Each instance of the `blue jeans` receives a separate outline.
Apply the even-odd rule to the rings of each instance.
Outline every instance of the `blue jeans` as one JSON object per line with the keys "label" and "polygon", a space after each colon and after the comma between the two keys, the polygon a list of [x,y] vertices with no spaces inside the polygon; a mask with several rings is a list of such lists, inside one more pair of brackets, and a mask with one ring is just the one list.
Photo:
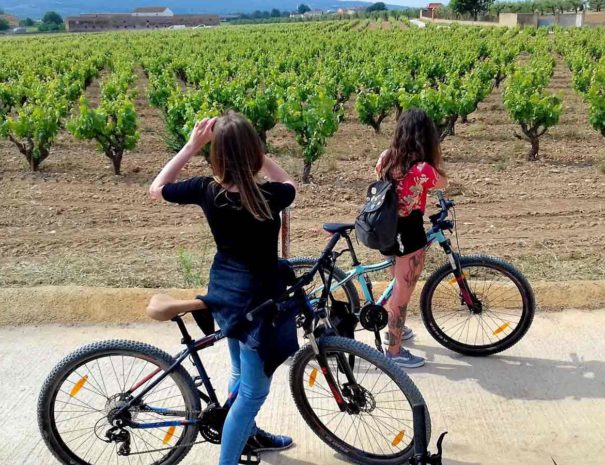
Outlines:
{"label": "blue jeans", "polygon": [[222,437],[219,465],[234,465],[238,464],[243,449],[249,437],[256,427],[255,418],[269,393],[271,378],[265,375],[263,362],[256,351],[251,349],[236,339],[228,338],[228,345],[231,358],[232,372],[228,390],[231,392],[239,382],[239,390],[236,398],[231,406],[224,425]]}

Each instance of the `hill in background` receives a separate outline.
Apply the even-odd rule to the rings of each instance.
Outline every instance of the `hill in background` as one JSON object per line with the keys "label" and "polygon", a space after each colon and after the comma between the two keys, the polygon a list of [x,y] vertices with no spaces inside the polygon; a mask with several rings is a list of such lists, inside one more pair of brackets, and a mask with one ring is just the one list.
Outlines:
{"label": "hill in background", "polygon": [[[329,0],[315,0],[311,1],[297,0],[206,0],[202,2],[193,0],[133,0],[126,2],[118,0],[90,0],[85,2],[81,0],[2,0],[1,5],[6,12],[23,18],[30,17],[35,19],[39,18],[47,11],[53,10],[64,16],[78,15],[84,13],[118,13],[129,12],[136,8],[146,6],[166,6],[177,14],[207,13],[222,14],[241,12],[246,13],[258,10],[269,10],[276,8],[281,10],[292,11],[296,9],[300,3],[307,3],[311,8],[325,10],[361,6],[369,6],[372,2]],[[417,0],[409,2],[417,4]]]}

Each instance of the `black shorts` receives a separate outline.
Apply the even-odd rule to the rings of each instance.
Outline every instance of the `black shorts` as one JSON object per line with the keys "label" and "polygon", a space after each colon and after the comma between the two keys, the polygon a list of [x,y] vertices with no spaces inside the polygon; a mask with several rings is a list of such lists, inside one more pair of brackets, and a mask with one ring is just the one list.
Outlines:
{"label": "black shorts", "polygon": [[423,213],[419,210],[413,210],[411,214],[405,217],[398,217],[397,233],[395,243],[390,247],[379,251],[384,255],[389,256],[404,256],[417,251],[425,247],[427,243],[426,235],[423,224]]}

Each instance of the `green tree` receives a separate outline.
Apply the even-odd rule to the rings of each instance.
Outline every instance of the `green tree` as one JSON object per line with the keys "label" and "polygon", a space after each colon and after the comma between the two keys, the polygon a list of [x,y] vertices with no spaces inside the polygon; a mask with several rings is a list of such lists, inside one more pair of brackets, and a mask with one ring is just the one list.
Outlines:
{"label": "green tree", "polygon": [[8,21],[9,20],[3,19],[5,18],[0,18],[0,31],[5,31],[9,29],[10,29],[10,25]]}
{"label": "green tree", "polygon": [[381,124],[395,105],[396,101],[396,96],[386,88],[381,88],[377,90],[363,90],[359,92],[355,105],[360,122],[371,126],[374,130],[376,134],[380,133],[380,128]]}
{"label": "green tree", "polygon": [[35,25],[35,24],[34,20],[28,17],[28,18],[25,19],[20,21],[20,26],[25,27],[31,27]]}
{"label": "green tree", "polygon": [[311,11],[311,9],[308,5],[304,4],[300,4],[297,9],[298,13],[302,15],[303,14]]}
{"label": "green tree", "polygon": [[490,6],[494,0],[450,0],[449,6],[453,11],[459,14],[468,14],[472,16],[474,20],[477,20],[479,14],[487,12]]}
{"label": "green tree", "polygon": [[589,5],[590,9],[598,12],[602,10],[602,9],[605,5],[605,0],[589,0]]}
{"label": "green tree", "polygon": [[366,10],[368,12],[380,11],[384,11],[387,10],[385,3],[381,2],[376,2],[368,7]]}
{"label": "green tree", "polygon": [[503,93],[504,105],[514,121],[521,125],[522,135],[515,134],[516,138],[528,140],[531,146],[526,158],[530,161],[538,159],[539,151],[539,140],[547,131],[551,127],[558,123],[562,110],[562,102],[559,96],[547,93],[545,89],[554,69],[554,58],[543,56],[537,56],[528,65],[516,69],[509,78]]}
{"label": "green tree", "polygon": [[596,67],[592,80],[591,85],[586,96],[586,100],[589,106],[589,121],[591,125],[605,137],[605,63]]}
{"label": "green tree", "polygon": [[585,8],[584,7],[584,0],[568,0],[564,2],[566,9],[571,10],[577,13]]}
{"label": "green tree", "polygon": [[273,8],[270,13],[270,16],[276,18],[281,16],[281,13],[279,9]]}
{"label": "green tree", "polygon": [[[34,98],[28,103],[13,110],[12,116],[0,121],[0,137],[8,139],[17,146],[18,150],[25,156],[31,171],[37,171],[40,165],[50,154],[50,150],[56,138],[61,126],[61,120],[67,111],[68,104],[61,96],[53,92],[48,92],[43,98]],[[44,92],[44,87],[43,86],[35,93],[40,94]]]}
{"label": "green tree", "polygon": [[84,140],[96,140],[99,149],[112,161],[114,171],[116,175],[120,174],[122,158],[125,151],[134,149],[140,137],[137,127],[137,116],[132,97],[124,89],[128,84],[123,85],[118,79],[111,79],[103,86],[100,105],[95,109],[91,108],[90,104],[85,97],[81,97],[79,114],[68,123],[68,129],[76,138]]}
{"label": "green tree", "polygon": [[296,139],[302,150],[304,165],[302,179],[303,183],[309,183],[311,178],[311,168],[313,163],[321,157],[325,150],[327,138],[333,135],[338,128],[338,115],[334,111],[336,100],[325,94],[321,88],[305,88],[305,86],[294,86],[288,89],[285,100],[280,102],[279,115],[284,125],[295,134]]}
{"label": "green tree", "polygon": [[53,11],[49,11],[44,15],[41,23],[37,29],[41,32],[54,32],[61,31],[65,30],[65,26],[62,17],[57,13]]}
{"label": "green tree", "polygon": [[50,11],[45,13],[42,19],[42,23],[47,24],[63,24],[63,20],[62,18],[58,13],[53,11]]}
{"label": "green tree", "polygon": [[499,17],[500,13],[506,10],[507,6],[508,5],[502,2],[495,2],[490,6],[489,11],[497,17]]}

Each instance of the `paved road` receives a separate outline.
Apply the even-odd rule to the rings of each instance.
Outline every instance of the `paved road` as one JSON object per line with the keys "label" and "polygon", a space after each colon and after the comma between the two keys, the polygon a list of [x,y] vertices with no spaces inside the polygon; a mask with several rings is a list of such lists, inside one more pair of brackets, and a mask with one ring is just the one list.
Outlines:
{"label": "paved road", "polygon": [[[427,401],[432,417],[433,431],[450,431],[445,447],[448,465],[508,465],[512,464],[537,465],[567,464],[602,465],[605,455],[605,310],[568,312],[539,314],[530,332],[522,342],[502,355],[484,359],[463,357],[441,348],[427,335],[417,318],[410,321],[418,333],[413,350],[428,357],[427,367],[409,372]],[[40,440],[35,418],[36,399],[43,379],[60,358],[78,346],[93,340],[112,338],[126,338],[145,341],[174,353],[178,348],[177,330],[166,323],[122,326],[55,326],[0,328],[0,465],[42,465],[56,463]],[[263,462],[274,465],[340,464],[344,462],[319,440],[300,418],[291,400],[287,385],[287,367],[282,367],[277,373],[271,395],[258,423],[274,432],[290,432],[295,438],[297,446],[282,454],[268,453],[263,456]],[[224,386],[227,371],[225,346],[212,349],[207,359],[210,372],[219,386]],[[204,445],[196,447],[183,463],[187,465],[215,464],[217,447]]]}

